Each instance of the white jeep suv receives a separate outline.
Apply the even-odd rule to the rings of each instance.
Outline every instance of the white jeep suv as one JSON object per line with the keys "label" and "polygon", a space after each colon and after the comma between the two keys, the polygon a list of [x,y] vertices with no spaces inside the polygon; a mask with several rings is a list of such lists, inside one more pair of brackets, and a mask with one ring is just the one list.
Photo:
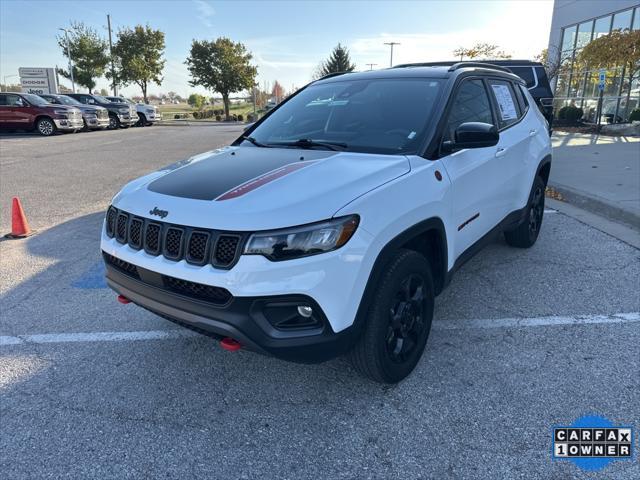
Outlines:
{"label": "white jeep suv", "polygon": [[324,77],[300,90],[251,127],[229,147],[198,155],[130,182],[114,198],[107,212],[101,242],[108,283],[123,303],[132,302],[167,319],[218,339],[226,350],[244,348],[297,362],[320,362],[347,353],[357,370],[378,382],[395,383],[408,375],[419,361],[428,338],[436,297],[450,281],[453,273],[497,233],[503,233],[508,243],[517,247],[532,247],[539,233],[544,212],[544,192],[551,164],[551,149],[546,122],[520,78],[500,67],[462,62],[451,66],[415,66]]}

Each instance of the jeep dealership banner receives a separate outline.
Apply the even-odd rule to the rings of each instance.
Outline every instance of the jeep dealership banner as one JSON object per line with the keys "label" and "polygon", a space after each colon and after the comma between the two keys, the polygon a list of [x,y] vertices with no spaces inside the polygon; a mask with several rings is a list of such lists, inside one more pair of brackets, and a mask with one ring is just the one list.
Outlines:
{"label": "jeep dealership banner", "polygon": [[20,67],[19,72],[20,80],[23,93],[43,94],[50,93],[58,93],[58,87],[56,74],[54,68],[36,68]]}

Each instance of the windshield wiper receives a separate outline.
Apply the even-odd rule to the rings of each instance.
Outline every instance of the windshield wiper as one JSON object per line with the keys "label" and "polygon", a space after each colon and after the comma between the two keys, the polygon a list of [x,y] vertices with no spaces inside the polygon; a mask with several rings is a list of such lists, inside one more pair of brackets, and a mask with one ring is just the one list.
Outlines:
{"label": "windshield wiper", "polygon": [[345,143],[340,142],[322,141],[318,141],[310,139],[303,138],[295,141],[278,142],[274,142],[267,144],[270,146],[285,146],[305,148],[319,147],[323,147],[332,150],[337,151],[346,149],[349,146]]}
{"label": "windshield wiper", "polygon": [[246,136],[244,135],[240,137],[242,138],[240,139],[248,141],[257,147],[272,148],[272,147],[273,146],[264,144],[258,141],[254,138],[250,136]]}

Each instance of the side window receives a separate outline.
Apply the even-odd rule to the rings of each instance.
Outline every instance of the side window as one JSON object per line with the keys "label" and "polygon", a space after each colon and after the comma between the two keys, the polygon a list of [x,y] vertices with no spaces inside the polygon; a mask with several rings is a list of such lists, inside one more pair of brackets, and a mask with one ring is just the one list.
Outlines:
{"label": "side window", "polygon": [[468,122],[478,122],[494,124],[489,98],[482,80],[468,80],[463,82],[455,94],[447,122],[444,140],[453,140],[455,131],[461,124]]}
{"label": "side window", "polygon": [[525,95],[523,91],[524,86],[517,84],[512,84],[520,108],[521,116],[524,116],[528,107]]}
{"label": "side window", "polygon": [[513,73],[521,78],[526,82],[527,88],[531,88],[535,86],[537,82],[536,83],[536,78],[533,67],[523,66],[525,67],[508,67]]}
{"label": "side window", "polygon": [[19,107],[25,106],[25,103],[21,97],[17,95],[6,95],[6,105],[10,106]]}
{"label": "side window", "polygon": [[92,103],[92,98],[86,95],[83,95],[78,98],[77,98],[80,102],[84,104],[88,104]]}
{"label": "side window", "polygon": [[498,121],[500,129],[506,128],[515,123],[521,118],[521,114],[520,107],[515,96],[511,82],[491,79],[489,81],[496,103],[498,112]]}

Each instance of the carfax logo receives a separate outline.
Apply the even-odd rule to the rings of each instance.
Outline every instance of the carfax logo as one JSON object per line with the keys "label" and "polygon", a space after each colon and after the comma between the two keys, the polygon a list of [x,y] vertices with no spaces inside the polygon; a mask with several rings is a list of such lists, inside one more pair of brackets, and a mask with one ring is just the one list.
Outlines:
{"label": "carfax logo", "polygon": [[559,460],[571,460],[579,467],[586,470],[600,470],[615,460],[633,459],[633,451],[634,439],[632,426],[614,426],[608,419],[598,416],[585,416],[578,419],[569,426],[557,426],[553,428],[553,458]]}

